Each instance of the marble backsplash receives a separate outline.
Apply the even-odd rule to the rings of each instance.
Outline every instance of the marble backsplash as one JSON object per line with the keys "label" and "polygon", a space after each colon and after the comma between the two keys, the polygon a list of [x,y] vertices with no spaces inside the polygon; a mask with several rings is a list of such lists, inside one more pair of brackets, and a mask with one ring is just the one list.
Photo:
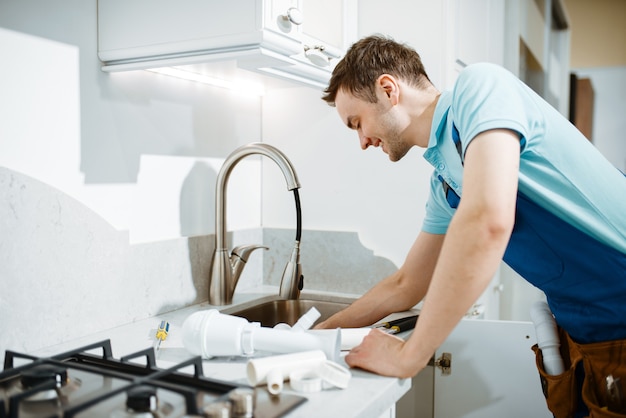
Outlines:
{"label": "marble backsplash", "polygon": [[[397,270],[397,266],[387,258],[375,256],[372,250],[363,246],[356,232],[303,230],[300,245],[301,261],[305,290],[319,290],[345,293],[362,294],[368,290],[374,283]],[[283,270],[293,249],[295,236],[295,230],[283,229],[263,228],[263,243],[271,249],[264,254],[263,267],[263,275],[266,284],[279,286]]]}
{"label": "marble backsplash", "polygon": [[[0,167],[0,296],[0,361],[6,349],[28,352],[208,300],[208,276],[214,244],[214,235],[184,238],[129,245],[128,232],[116,230],[84,205],[54,188],[22,174]],[[361,294],[380,278],[394,271],[397,267],[389,260],[374,256],[371,250],[364,248],[355,232],[315,231],[304,230],[302,234],[301,251],[305,291],[317,290]],[[267,251],[257,251],[251,257],[236,289],[252,288],[263,284],[278,285],[285,265],[293,248],[295,231],[287,229],[259,228],[228,233],[231,246],[248,243],[261,243],[271,248]]]}

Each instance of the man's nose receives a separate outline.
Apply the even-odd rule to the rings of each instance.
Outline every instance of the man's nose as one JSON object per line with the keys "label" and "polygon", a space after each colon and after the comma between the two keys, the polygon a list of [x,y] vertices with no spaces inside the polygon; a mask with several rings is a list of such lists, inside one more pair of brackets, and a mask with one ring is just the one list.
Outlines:
{"label": "man's nose", "polygon": [[366,150],[372,143],[369,137],[366,136],[360,133],[359,132],[360,145],[362,149],[362,150]]}

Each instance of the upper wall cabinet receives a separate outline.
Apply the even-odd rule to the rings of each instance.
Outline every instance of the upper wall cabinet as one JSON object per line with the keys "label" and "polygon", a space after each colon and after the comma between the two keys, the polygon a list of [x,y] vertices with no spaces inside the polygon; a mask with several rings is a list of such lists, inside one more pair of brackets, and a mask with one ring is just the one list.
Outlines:
{"label": "upper wall cabinet", "polygon": [[182,0],[98,0],[98,52],[104,71],[118,71],[199,64],[206,68],[206,63],[236,60],[238,67],[318,87],[325,87],[336,62],[342,56],[349,40],[346,35],[357,24],[348,21],[355,18],[356,0]]}
{"label": "upper wall cabinet", "polygon": [[445,22],[447,31],[449,56],[447,60],[448,68],[447,81],[449,85],[453,84],[460,71],[468,65],[480,62],[489,62],[503,65],[505,1],[497,0],[474,0],[470,2],[461,0],[448,0],[448,6],[451,12]]}
{"label": "upper wall cabinet", "polygon": [[462,66],[480,62],[490,62],[502,65],[503,48],[504,14],[504,2],[497,0],[475,0],[471,1],[455,0],[455,18],[456,22],[455,31],[455,62]]}

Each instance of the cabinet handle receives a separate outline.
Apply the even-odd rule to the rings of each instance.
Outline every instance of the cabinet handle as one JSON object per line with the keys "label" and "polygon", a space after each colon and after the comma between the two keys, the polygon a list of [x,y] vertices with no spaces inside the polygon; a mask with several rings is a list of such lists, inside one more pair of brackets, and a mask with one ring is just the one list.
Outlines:
{"label": "cabinet handle", "polygon": [[292,29],[294,25],[301,25],[303,22],[303,17],[302,13],[299,9],[295,7],[290,7],[285,14],[278,16],[276,22],[278,27],[282,32],[289,33]]}
{"label": "cabinet handle", "polygon": [[304,53],[307,58],[315,65],[321,67],[325,67],[329,65],[329,58],[324,52],[324,46],[318,46],[310,47],[304,44]]}
{"label": "cabinet handle", "polygon": [[321,67],[325,67],[329,65],[331,59],[341,57],[342,54],[341,51],[336,48],[326,45],[316,45],[312,47],[303,43],[304,54],[312,63],[316,65]]}
{"label": "cabinet handle", "polygon": [[286,15],[284,17],[290,21],[292,23],[296,25],[301,25],[303,22],[303,17],[302,13],[299,9],[295,7],[290,7],[287,11]]}

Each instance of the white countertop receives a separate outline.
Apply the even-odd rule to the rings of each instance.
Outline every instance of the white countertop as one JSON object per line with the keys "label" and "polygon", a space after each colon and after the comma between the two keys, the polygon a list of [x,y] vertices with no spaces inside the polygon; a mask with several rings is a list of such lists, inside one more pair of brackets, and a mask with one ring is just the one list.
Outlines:
{"label": "white countertop", "polygon": [[[266,286],[257,291],[236,293],[232,304],[225,307],[215,307],[206,303],[192,306],[104,331],[38,351],[35,355],[42,356],[58,354],[106,339],[112,340],[113,357],[118,358],[151,347],[155,341],[155,334],[160,321],[164,320],[170,323],[169,337],[162,343],[157,355],[157,366],[167,368],[188,359],[193,356],[184,348],[182,341],[182,324],[187,317],[196,311],[214,308],[222,310],[261,298],[277,294],[277,288]],[[295,394],[306,397],[308,401],[302,404],[286,416],[290,418],[321,416],[329,416],[377,418],[392,407],[411,387],[411,379],[401,379],[384,377],[357,369],[351,369],[352,377],[347,389],[328,389],[315,393],[302,393],[293,391],[286,381],[282,392]],[[247,358],[240,357],[203,360],[203,370],[206,377],[247,384],[246,371]],[[340,364],[346,367],[342,354]]]}

